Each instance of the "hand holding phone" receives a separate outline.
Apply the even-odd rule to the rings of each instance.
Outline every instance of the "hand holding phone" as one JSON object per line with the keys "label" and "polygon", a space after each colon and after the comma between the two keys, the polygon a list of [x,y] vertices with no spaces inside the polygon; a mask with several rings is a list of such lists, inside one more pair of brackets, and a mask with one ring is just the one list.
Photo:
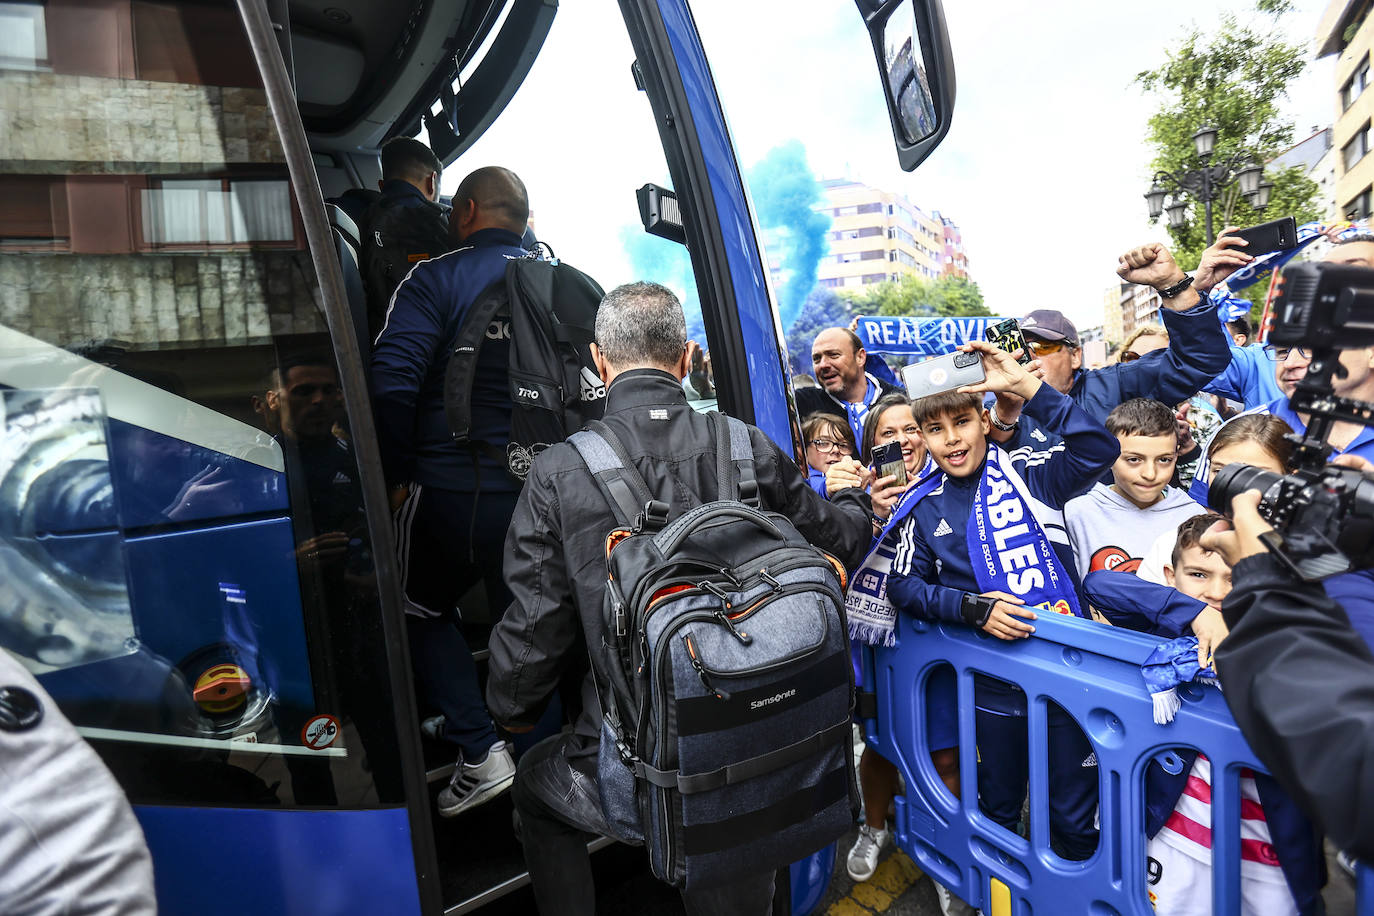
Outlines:
{"label": "hand holding phone", "polygon": [[914,399],[953,390],[963,386],[975,385],[985,380],[984,368],[979,353],[957,351],[946,355],[929,359],[903,368],[902,377],[910,397]]}
{"label": "hand holding phone", "polygon": [[1296,222],[1292,215],[1232,232],[1231,237],[1245,240],[1247,244],[1239,249],[1252,257],[1294,247],[1297,243],[1297,229]]}
{"label": "hand holding phone", "polygon": [[1029,351],[1017,319],[1011,318],[988,327],[985,332],[986,339],[1002,350],[1014,356],[1018,362],[1024,365],[1030,362],[1033,358]]}
{"label": "hand holding phone", "polygon": [[872,453],[872,463],[877,479],[881,479],[885,477],[895,477],[898,485],[905,486],[907,482],[906,468],[900,443],[894,441],[875,446]]}

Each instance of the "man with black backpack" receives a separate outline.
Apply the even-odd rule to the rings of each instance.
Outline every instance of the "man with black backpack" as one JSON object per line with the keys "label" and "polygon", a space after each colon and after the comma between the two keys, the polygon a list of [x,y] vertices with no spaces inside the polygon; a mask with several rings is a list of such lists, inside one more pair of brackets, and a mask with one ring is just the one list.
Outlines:
{"label": "man with black backpack", "polygon": [[382,177],[379,197],[369,206],[361,227],[363,239],[361,273],[365,284],[369,337],[373,341],[381,328],[387,307],[395,290],[416,263],[442,254],[456,246],[450,239],[448,213],[438,202],[442,166],[433,152],[423,142],[407,137],[395,137],[385,143],[381,150]]}
{"label": "man with black backpack", "polygon": [[[460,248],[416,265],[396,290],[371,356],[371,389],[382,461],[395,516],[411,655],[424,698],[444,715],[437,736],[461,753],[451,783],[438,796],[438,813],[451,817],[508,790],[515,771],[511,751],[497,736],[482,699],[473,657],[456,623],[457,600],[476,583],[484,582],[491,608],[503,607],[510,599],[500,575],[502,537],[514,509],[520,483],[507,472],[504,461],[486,451],[462,447],[453,440],[445,408],[445,380],[453,343],[469,313],[488,288],[505,281],[508,261],[528,256],[520,242],[530,213],[525,185],[512,171],[487,166],[464,178],[453,198],[452,230]],[[513,403],[509,391],[509,322],[494,319],[486,329],[471,384],[470,405],[473,439],[501,443],[509,439]]]}
{"label": "man with black backpack", "polygon": [[609,292],[596,315],[593,357],[607,390],[605,420],[537,455],[506,538],[506,578],[514,600],[492,635],[487,699],[495,719],[512,733],[531,730],[566,676],[581,676],[582,709],[572,730],[539,742],[521,758],[512,796],[537,903],[544,914],[592,914],[595,908],[587,835],[603,834],[647,845],[652,871],[681,889],[688,913],[721,916],[770,912],[774,870],[828,844],[849,829],[856,809],[849,730],[852,671],[841,609],[844,569],[861,561],[871,541],[870,505],[862,490],[842,490],[828,502],[816,495],[793,460],[757,429],[718,414],[697,414],[680,386],[690,367],[683,311],[672,291],[653,283],[634,283]]}

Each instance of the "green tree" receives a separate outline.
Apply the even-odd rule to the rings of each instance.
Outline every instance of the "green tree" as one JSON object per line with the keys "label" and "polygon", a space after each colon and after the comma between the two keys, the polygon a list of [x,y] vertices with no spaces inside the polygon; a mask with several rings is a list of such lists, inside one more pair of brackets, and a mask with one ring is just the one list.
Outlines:
{"label": "green tree", "polygon": [[[1206,123],[1218,128],[1213,162],[1220,162],[1238,151],[1263,164],[1294,143],[1294,124],[1279,113],[1289,85],[1307,66],[1303,46],[1282,40],[1281,22],[1291,11],[1289,0],[1256,0],[1255,14],[1242,23],[1233,13],[1223,15],[1219,28],[1203,32],[1194,25],[1183,37],[1161,67],[1138,74],[1137,83],[1160,98],[1160,107],[1149,121],[1149,140],[1155,151],[1153,170],[1176,172],[1200,167],[1191,134]],[[1299,224],[1321,218],[1318,187],[1297,168],[1265,172],[1274,186],[1270,203],[1263,212],[1252,207],[1233,182],[1213,204],[1215,232],[1229,225],[1246,226],[1285,215],[1293,215]],[[1184,269],[1194,269],[1206,244],[1204,205],[1188,194],[1190,205],[1187,222],[1181,230],[1170,229],[1175,257]],[[1241,293],[1262,303],[1266,287],[1259,282]]]}
{"label": "green tree", "polygon": [[897,281],[888,281],[866,287],[860,291],[844,294],[854,315],[937,317],[965,317],[990,315],[977,284],[965,277],[943,275],[931,281],[912,275],[906,275]]}

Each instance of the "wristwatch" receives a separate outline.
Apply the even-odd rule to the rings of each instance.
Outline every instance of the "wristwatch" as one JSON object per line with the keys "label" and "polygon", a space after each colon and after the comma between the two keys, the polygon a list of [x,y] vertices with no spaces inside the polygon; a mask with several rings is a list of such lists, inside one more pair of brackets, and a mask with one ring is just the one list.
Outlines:
{"label": "wristwatch", "polygon": [[1193,283],[1193,277],[1189,275],[1185,275],[1183,279],[1177,283],[1164,289],[1157,290],[1161,298],[1168,299],[1174,298],[1190,287]]}
{"label": "wristwatch", "polygon": [[1009,424],[1004,422],[998,417],[995,406],[989,410],[989,417],[992,425],[997,429],[1004,432],[1013,432],[1017,430],[1019,426],[1019,419]]}

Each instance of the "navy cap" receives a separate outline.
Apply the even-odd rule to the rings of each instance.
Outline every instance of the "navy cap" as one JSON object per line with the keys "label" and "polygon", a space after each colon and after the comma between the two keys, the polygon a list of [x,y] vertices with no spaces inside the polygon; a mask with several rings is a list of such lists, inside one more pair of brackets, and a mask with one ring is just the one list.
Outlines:
{"label": "navy cap", "polygon": [[1060,312],[1056,310],[1041,309],[1033,311],[1019,321],[1022,331],[1045,341],[1064,341],[1072,346],[1077,346],[1079,342],[1075,326]]}

